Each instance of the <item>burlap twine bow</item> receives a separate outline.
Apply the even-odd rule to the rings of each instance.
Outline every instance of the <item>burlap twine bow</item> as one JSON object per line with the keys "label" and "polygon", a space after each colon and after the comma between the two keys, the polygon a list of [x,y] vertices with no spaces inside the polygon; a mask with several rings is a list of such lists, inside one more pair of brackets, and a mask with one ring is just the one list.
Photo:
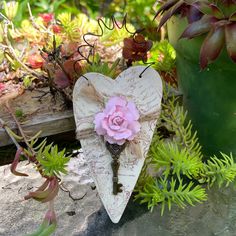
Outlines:
{"label": "burlap twine bow", "polygon": [[[79,96],[80,94],[80,99],[83,98],[89,102],[96,104],[99,107],[101,107],[101,111],[105,107],[106,101],[108,101],[111,96],[107,94],[99,92],[94,86],[92,81],[88,79],[88,86],[82,88],[80,91]],[[76,123],[76,127],[77,138],[78,140],[83,139],[85,139],[92,136],[97,135],[94,128],[94,123],[93,123],[96,113],[82,118],[77,118]],[[138,121],[142,124],[142,122],[149,121],[154,121],[158,118],[160,114],[160,110],[158,108],[154,111],[142,113],[142,111],[138,108],[138,104],[136,104],[139,111],[140,117]],[[128,146],[130,147],[132,153],[140,157],[142,156],[141,151],[140,144],[140,140],[141,140],[145,141],[145,137],[141,137],[141,135],[137,135],[137,136],[134,140],[130,141]],[[123,96],[125,95],[117,93],[112,96]]]}

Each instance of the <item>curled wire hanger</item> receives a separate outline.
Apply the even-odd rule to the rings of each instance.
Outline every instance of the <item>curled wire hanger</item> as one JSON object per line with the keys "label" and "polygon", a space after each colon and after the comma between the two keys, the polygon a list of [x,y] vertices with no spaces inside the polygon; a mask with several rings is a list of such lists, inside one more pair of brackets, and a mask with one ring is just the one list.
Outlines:
{"label": "curled wire hanger", "polygon": [[[77,52],[79,53],[82,58],[79,59],[75,61],[74,65],[74,69],[76,73],[76,63],[78,63],[80,61],[84,60],[91,65],[92,63],[91,61],[90,63],[89,57],[92,55],[94,55],[95,43],[91,44],[86,38],[88,36],[101,37],[104,35],[104,31],[103,27],[104,27],[109,30],[114,30],[115,28],[122,29],[124,28],[133,38],[134,42],[138,44],[142,44],[145,42],[137,42],[135,39],[135,35],[140,33],[145,30],[145,28],[139,29],[133,32],[130,31],[127,26],[127,15],[126,13],[121,23],[122,24],[118,23],[114,16],[113,15],[110,19],[110,23],[109,25],[101,18],[100,18],[97,20],[100,31],[101,32],[97,34],[89,32],[83,35],[83,42],[84,40],[85,44],[81,45],[77,48]],[[148,62],[148,63],[143,60],[143,63],[148,66],[140,73],[139,77],[141,78],[143,74],[148,68],[154,64],[156,63],[154,62]],[[88,54],[87,57],[81,52],[81,48],[82,49],[86,47],[89,47],[90,49]]]}

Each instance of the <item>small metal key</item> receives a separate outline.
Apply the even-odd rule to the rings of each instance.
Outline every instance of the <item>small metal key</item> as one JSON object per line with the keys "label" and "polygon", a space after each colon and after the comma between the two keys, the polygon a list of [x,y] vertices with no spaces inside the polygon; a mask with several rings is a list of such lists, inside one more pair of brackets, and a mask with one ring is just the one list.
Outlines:
{"label": "small metal key", "polygon": [[109,151],[110,152],[113,159],[112,163],[111,164],[112,169],[113,173],[113,179],[112,177],[113,185],[113,194],[116,195],[120,192],[122,192],[122,191],[121,187],[123,186],[120,182],[119,184],[118,176],[118,172],[120,164],[119,159],[121,153],[124,149],[126,145],[126,143],[125,143],[122,145],[115,144],[111,144],[107,142],[106,141],[106,146]]}

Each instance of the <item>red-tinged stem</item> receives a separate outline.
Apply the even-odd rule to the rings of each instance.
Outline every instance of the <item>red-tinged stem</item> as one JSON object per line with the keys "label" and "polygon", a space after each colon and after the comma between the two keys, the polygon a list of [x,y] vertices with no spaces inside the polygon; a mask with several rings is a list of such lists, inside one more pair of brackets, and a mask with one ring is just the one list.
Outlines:
{"label": "red-tinged stem", "polygon": [[5,106],[7,110],[12,117],[17,126],[18,130],[19,130],[22,137],[25,143],[29,148],[33,156],[37,155],[36,154],[35,152],[28,142],[23,130],[19,122],[13,112],[8,102],[8,100],[5,104]]}
{"label": "red-tinged stem", "polygon": [[54,207],[54,199],[48,202],[48,207],[49,209],[47,213],[45,218],[50,221],[50,224],[54,224],[52,223],[56,224],[56,217]]}
{"label": "red-tinged stem", "polygon": [[23,149],[21,146],[17,151],[15,155],[15,157],[13,163],[11,165],[10,169],[13,174],[19,176],[28,176],[27,174],[16,171],[16,168],[19,162],[20,156],[23,151]]}
{"label": "red-tinged stem", "polygon": [[22,149],[22,153],[28,160],[32,162],[37,166],[38,170],[42,177],[47,178],[45,179],[50,179],[50,177],[44,175],[42,171],[40,169],[41,164],[37,161],[36,157],[36,153],[30,145],[27,140],[23,130],[21,126],[13,112],[8,103],[7,101],[5,105],[5,106],[10,114],[14,120],[19,130],[24,141],[30,150],[32,154],[32,156],[28,156],[25,152],[24,154],[22,147],[20,145],[13,136],[9,133],[7,129],[5,129],[6,125],[4,121],[1,119],[0,118],[0,123],[2,127],[7,133],[17,148],[17,150]]}
{"label": "red-tinged stem", "polygon": [[52,201],[49,201],[48,206],[50,211],[54,211],[54,200],[50,200]]}

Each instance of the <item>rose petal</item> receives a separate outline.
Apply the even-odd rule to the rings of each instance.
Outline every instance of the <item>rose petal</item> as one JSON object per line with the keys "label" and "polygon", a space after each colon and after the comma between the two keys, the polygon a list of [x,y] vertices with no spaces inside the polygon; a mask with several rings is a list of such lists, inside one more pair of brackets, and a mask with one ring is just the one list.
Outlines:
{"label": "rose petal", "polygon": [[109,110],[116,108],[116,106],[122,106],[120,107],[126,106],[127,101],[123,98],[118,96],[114,96],[116,97],[111,97],[106,105],[104,112],[107,114],[111,111]]}
{"label": "rose petal", "polygon": [[124,119],[128,121],[128,123],[131,123],[136,120],[133,113],[131,113],[127,108],[127,111],[125,113]]}
{"label": "rose petal", "polygon": [[125,120],[124,120],[122,124],[120,126],[120,131],[124,131],[122,130],[127,129],[129,123]]}
{"label": "rose petal", "polygon": [[104,129],[109,136],[113,137],[115,134],[116,133],[112,130],[110,128],[108,125],[108,119],[106,118],[102,120],[101,125],[103,129]]}
{"label": "rose petal", "polygon": [[115,140],[128,139],[132,134],[133,133],[129,130],[127,129],[122,132],[116,132],[113,137]]}
{"label": "rose petal", "polygon": [[126,139],[121,139],[123,140],[118,140],[115,142],[119,145],[123,145],[126,141]]}
{"label": "rose petal", "polygon": [[139,113],[137,109],[135,104],[132,102],[128,102],[127,107],[131,113],[132,113],[135,120],[138,120],[140,116],[139,117]]}
{"label": "rose petal", "polygon": [[108,126],[112,129],[110,130],[116,131],[120,130],[120,126],[114,125],[113,125]]}
{"label": "rose petal", "polygon": [[126,138],[130,141],[134,139],[138,132],[139,133],[141,129],[141,126],[139,122],[136,121],[134,122],[133,123],[129,125],[128,130],[129,128],[132,132],[132,135],[128,138]]}
{"label": "rose petal", "polygon": [[97,126],[100,126],[101,123],[105,116],[106,115],[102,112],[98,113],[95,115],[95,117],[94,121],[95,127]]}
{"label": "rose petal", "polygon": [[135,120],[134,117],[135,116],[131,113],[127,107],[117,106],[116,105],[116,110],[117,112],[121,112],[123,115],[124,113],[123,118],[129,122],[133,122],[131,121]]}
{"label": "rose petal", "polygon": [[102,121],[104,118],[105,114],[103,113],[99,113],[95,115],[94,123],[95,125],[95,131],[96,131],[98,135],[105,135],[106,133],[106,131],[102,128],[101,123],[102,125]]}
{"label": "rose petal", "polygon": [[104,139],[108,142],[112,144],[114,144],[123,145],[126,141],[126,139],[116,140],[111,137],[107,136],[105,137],[104,135]]}
{"label": "rose petal", "polygon": [[110,120],[110,117],[112,121],[115,117],[121,117],[121,119],[124,115],[124,114],[121,110],[117,110],[120,108],[116,108],[116,110],[109,118]]}
{"label": "rose petal", "polygon": [[129,124],[128,128],[132,131],[133,134],[138,134],[136,133],[140,132],[141,126],[139,122],[135,121],[133,123]]}
{"label": "rose petal", "polygon": [[114,118],[110,116],[108,120],[108,123],[109,127],[113,130],[119,130],[120,128],[120,126],[116,124],[113,123],[113,120]]}

